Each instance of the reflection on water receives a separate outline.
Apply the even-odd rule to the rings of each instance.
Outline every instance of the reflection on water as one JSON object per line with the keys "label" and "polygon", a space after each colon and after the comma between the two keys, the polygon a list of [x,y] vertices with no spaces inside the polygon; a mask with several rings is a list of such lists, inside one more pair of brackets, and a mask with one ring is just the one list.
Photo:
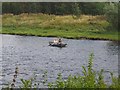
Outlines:
{"label": "reflection on water", "polygon": [[[93,52],[95,56],[94,57],[94,62],[93,60],[94,65],[93,67],[96,71],[100,71],[100,69],[104,69],[105,71],[105,73],[103,74],[107,75],[106,80],[107,82],[109,79],[109,71],[113,72],[116,76],[118,73],[118,44],[114,43],[116,42],[109,41],[89,40],[80,40],[64,39],[64,43],[65,42],[69,45],[65,48],[63,48],[61,49],[56,47],[52,47],[48,46],[48,42],[54,39],[52,38],[40,37],[30,36],[26,36],[8,35],[3,35],[3,41],[2,52],[3,58],[2,56],[3,78],[3,84],[9,82],[7,81],[11,82],[14,74],[14,70],[17,65],[19,68],[19,73],[18,77],[27,79],[34,76],[33,75],[33,74],[37,75],[37,80],[42,80],[41,77],[41,76],[44,72],[46,69],[48,72],[48,80],[50,81],[54,81],[58,73],[61,72],[63,76],[64,80],[70,74],[74,75],[80,73],[78,74],[82,74],[82,65],[87,66],[89,56],[91,52]],[[20,83],[19,79],[16,83]]]}

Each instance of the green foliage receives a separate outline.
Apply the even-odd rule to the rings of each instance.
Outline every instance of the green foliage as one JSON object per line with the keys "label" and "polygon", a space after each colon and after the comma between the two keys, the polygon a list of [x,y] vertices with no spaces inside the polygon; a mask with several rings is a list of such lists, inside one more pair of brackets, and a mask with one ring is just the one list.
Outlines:
{"label": "green foliage", "polygon": [[73,18],[77,19],[80,18],[81,12],[80,8],[78,3],[74,3],[72,6],[72,8]]}
{"label": "green foliage", "polygon": [[107,86],[104,81],[104,77],[103,74],[104,70],[102,68],[101,70],[98,74],[97,85],[96,84],[97,88],[106,88]]}
{"label": "green foliage", "polygon": [[106,4],[106,5],[104,9],[105,9],[105,14],[107,18],[107,21],[111,23],[112,28],[114,28],[118,30],[118,16],[119,18],[118,13],[118,3],[110,3]]}
{"label": "green foliage", "polygon": [[32,88],[32,79],[28,80],[21,79],[22,85],[23,85],[22,88]]}
{"label": "green foliage", "polygon": [[120,77],[118,78],[113,76],[113,73],[111,73],[112,85],[111,83],[110,88],[120,88]]}
{"label": "green foliage", "polygon": [[95,16],[93,15],[103,15],[104,13],[104,9],[103,9],[106,4],[105,2],[83,2],[81,3],[80,4],[81,10],[83,14],[91,15]]}
{"label": "green foliage", "polygon": [[64,2],[34,2],[30,3],[30,2],[25,3],[25,2],[20,3],[14,2],[4,2],[2,6],[3,6],[3,13],[11,13],[15,14],[26,13],[39,13],[50,14],[61,15],[65,15],[72,14],[78,17],[80,13],[84,14],[97,15],[102,15],[103,13],[103,8],[105,5],[105,3],[100,3],[96,2],[98,3],[94,2],[95,3],[89,2],[91,3],[83,2],[66,2],[68,3]]}

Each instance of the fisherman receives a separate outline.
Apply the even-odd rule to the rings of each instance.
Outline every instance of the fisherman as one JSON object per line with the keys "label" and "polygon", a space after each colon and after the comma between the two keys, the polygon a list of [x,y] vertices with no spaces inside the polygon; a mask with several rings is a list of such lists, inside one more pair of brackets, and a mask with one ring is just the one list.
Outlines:
{"label": "fisherman", "polygon": [[51,46],[62,47],[60,48],[67,46],[65,45],[68,45],[63,43],[61,38],[56,38],[58,39],[55,39],[51,42],[49,42],[50,47]]}
{"label": "fisherman", "polygon": [[62,44],[62,39],[60,37],[58,40],[58,44]]}
{"label": "fisherman", "polygon": [[58,40],[56,39],[55,38],[53,42],[55,43],[53,44],[58,44]]}
{"label": "fisherman", "polygon": [[58,39],[54,39],[53,43],[54,41],[54,44],[62,44],[62,39],[60,38]]}

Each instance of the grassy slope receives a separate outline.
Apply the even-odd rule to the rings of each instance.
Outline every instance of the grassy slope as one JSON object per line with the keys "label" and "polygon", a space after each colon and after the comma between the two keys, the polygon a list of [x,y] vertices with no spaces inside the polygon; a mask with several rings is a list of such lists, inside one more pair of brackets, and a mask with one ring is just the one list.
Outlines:
{"label": "grassy slope", "polygon": [[103,16],[90,16],[82,15],[80,19],[73,19],[73,17],[68,15],[66,16],[57,16],[53,15],[39,14],[23,14],[19,15],[5,14],[7,15],[3,15],[3,26],[2,33],[9,34],[16,34],[27,35],[44,36],[55,36],[69,38],[80,38],[97,39],[105,39],[114,40],[118,40],[118,32],[111,32],[106,31],[106,28],[109,24],[105,19]]}

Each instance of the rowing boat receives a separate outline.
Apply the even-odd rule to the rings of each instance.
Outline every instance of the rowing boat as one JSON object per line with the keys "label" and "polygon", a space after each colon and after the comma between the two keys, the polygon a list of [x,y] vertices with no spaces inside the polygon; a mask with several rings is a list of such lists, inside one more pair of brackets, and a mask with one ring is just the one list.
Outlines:
{"label": "rowing boat", "polygon": [[62,47],[66,47],[67,44],[61,43],[59,43],[49,42],[49,46]]}

